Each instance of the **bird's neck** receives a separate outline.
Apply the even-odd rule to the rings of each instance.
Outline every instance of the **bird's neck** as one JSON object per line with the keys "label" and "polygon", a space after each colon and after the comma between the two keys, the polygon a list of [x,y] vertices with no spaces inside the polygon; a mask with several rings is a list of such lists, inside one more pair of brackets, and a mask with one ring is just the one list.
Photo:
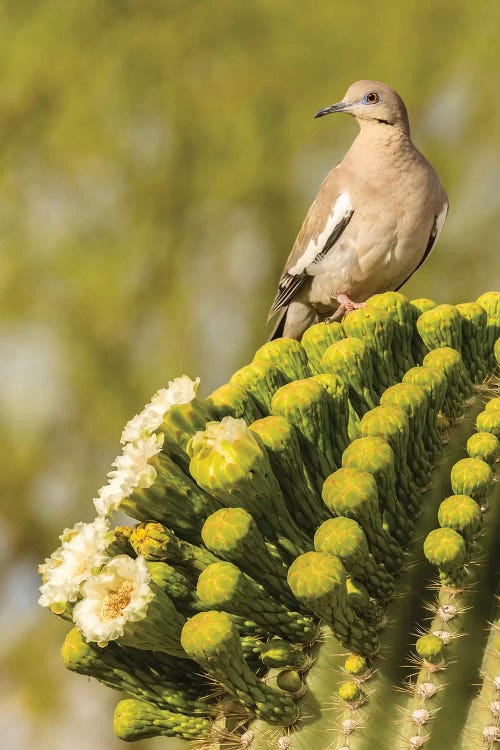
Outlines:
{"label": "bird's neck", "polygon": [[410,138],[409,128],[403,127],[397,127],[371,120],[358,120],[360,127],[360,132],[343,160],[358,162],[361,158],[364,162],[368,153],[371,161],[375,165],[379,160],[381,164],[386,163],[388,154],[398,159],[414,158],[418,153]]}

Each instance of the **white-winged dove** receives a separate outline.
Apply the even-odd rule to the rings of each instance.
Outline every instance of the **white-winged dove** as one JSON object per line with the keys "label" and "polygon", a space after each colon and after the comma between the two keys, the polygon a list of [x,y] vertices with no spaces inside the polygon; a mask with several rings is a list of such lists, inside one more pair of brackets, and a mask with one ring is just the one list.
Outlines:
{"label": "white-winged dove", "polygon": [[278,292],[269,313],[269,319],[279,312],[280,316],[270,338],[281,336],[299,339],[308,327],[319,320],[338,318],[362,304],[373,294],[399,289],[426,259],[437,240],[445,222],[448,208],[447,196],[433,168],[412,143],[406,107],[397,92],[383,83],[363,79],[350,86],[343,100],[317,112],[315,118],[337,112],[345,112],[355,117],[361,130],[342,161],[329,172],[307,214],[280,279]]}

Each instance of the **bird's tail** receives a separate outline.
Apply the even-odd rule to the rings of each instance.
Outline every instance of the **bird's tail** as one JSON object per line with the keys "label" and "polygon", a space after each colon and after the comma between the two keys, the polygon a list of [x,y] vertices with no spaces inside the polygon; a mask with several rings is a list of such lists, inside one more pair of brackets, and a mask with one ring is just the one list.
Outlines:
{"label": "bird's tail", "polygon": [[279,316],[269,337],[267,341],[270,341],[283,336],[284,329],[288,310],[288,306],[281,310]]}

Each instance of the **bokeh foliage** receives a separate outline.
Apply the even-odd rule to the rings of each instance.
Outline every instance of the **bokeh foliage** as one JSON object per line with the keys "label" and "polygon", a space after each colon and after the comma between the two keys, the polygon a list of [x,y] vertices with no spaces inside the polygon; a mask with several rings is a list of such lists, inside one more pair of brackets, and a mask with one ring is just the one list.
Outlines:
{"label": "bokeh foliage", "polygon": [[168,379],[184,372],[202,376],[202,393],[208,392],[248,359],[265,337],[265,319],[278,275],[305,212],[328,168],[341,158],[357,130],[346,116],[313,122],[312,112],[341,98],[351,81],[369,76],[397,87],[408,105],[415,141],[435,166],[450,195],[451,212],[438,249],[403,291],[448,302],[469,300],[498,284],[498,96],[495,70],[499,5],[493,1],[439,0],[304,3],[297,0],[181,0],[165,2],[114,0],[54,1],[0,0],[0,178],[1,194],[0,333],[2,492],[0,539],[4,678],[0,686],[10,745],[20,748],[113,747],[109,693],[65,674],[56,654],[65,627],[36,608],[36,564],[55,547],[62,527],[93,517],[91,500],[115,454],[121,426]]}

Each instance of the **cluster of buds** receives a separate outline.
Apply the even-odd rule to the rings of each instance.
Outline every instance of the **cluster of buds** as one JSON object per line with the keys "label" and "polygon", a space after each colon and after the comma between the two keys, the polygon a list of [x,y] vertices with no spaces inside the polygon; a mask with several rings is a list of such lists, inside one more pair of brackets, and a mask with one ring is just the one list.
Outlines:
{"label": "cluster of buds", "polygon": [[[296,727],[309,673],[325,632],[332,633],[338,649],[348,650],[338,697],[353,710],[365,700],[363,683],[371,677],[389,602],[394,597],[398,576],[410,560],[410,546],[434,465],[441,455],[446,429],[462,416],[475,390],[495,366],[495,346],[500,330],[500,294],[487,293],[476,302],[455,307],[414,299],[393,292],[372,297],[364,308],[349,314],[343,323],[319,323],[305,332],[302,343],[280,338],[259,348],[253,360],[205,399],[197,395],[199,379],[177,378],[155,394],[148,405],[123,428],[122,449],[94,502],[98,518],[63,531],[60,547],[40,567],[42,578],[40,604],[73,623],[62,650],[65,666],[128,694],[115,711],[114,730],[121,739],[136,740],[158,735],[219,742],[221,712],[231,705],[239,727],[254,716],[266,725]],[[428,559],[438,566],[442,583],[453,588],[463,585],[493,481],[492,466],[500,455],[500,406],[495,398],[477,419],[478,432],[468,442],[469,457],[455,464],[451,478],[453,494],[439,506],[439,528],[429,533],[423,548]],[[431,635],[417,647],[429,662],[436,663],[438,636]],[[130,526],[115,526],[113,516],[119,509],[135,520]],[[346,737],[358,729],[352,716],[345,721]],[[241,747],[250,742],[251,730],[237,737]]]}

